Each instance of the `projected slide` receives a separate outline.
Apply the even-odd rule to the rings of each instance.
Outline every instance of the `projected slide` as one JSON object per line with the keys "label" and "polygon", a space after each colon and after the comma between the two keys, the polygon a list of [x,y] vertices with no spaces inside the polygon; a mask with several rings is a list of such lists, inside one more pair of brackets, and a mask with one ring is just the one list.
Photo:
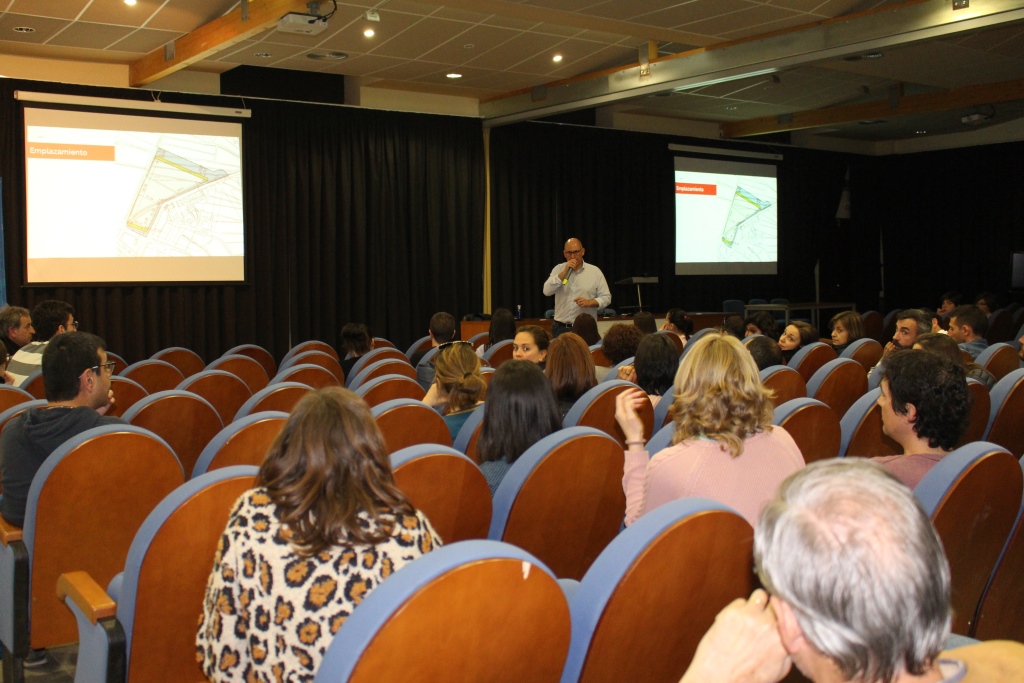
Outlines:
{"label": "projected slide", "polygon": [[26,108],[26,165],[28,220],[28,283],[111,282],[208,282],[244,280],[244,243],[240,124]]}
{"label": "projected slide", "polygon": [[735,162],[678,158],[675,162],[676,230],[676,274],[775,274],[777,260],[777,186],[774,166]]}

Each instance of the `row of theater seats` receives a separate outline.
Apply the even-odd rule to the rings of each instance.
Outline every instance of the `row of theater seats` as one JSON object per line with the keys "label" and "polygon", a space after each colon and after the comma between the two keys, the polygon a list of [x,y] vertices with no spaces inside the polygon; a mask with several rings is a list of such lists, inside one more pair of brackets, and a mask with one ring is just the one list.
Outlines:
{"label": "row of theater seats", "polygon": [[[621,446],[605,434],[588,428],[568,428],[537,443],[514,464],[492,501],[480,470],[460,452],[426,444],[393,454],[396,482],[435,525],[448,547],[408,565],[367,598],[338,634],[321,671],[326,680],[388,680],[422,673],[422,656],[409,653],[442,631],[444,665],[482,672],[473,680],[679,680],[699,639],[723,605],[751,591],[751,529],[741,517],[713,502],[687,499],[657,509],[620,534],[623,510]],[[254,482],[255,467],[224,468],[183,483],[183,473],[167,445],[139,428],[107,426],[84,433],[55,452],[34,484],[24,530],[0,527],[0,639],[15,652],[80,640],[79,667],[85,680],[107,680],[106,668],[125,664],[132,680],[197,680],[193,638],[209,567],[231,503]],[[949,454],[914,490],[938,529],[952,567],[955,632],[980,638],[1024,639],[1024,618],[1017,601],[1024,564],[1024,537],[1021,532],[1022,464],[994,444],[975,443]],[[504,663],[510,647],[515,662],[489,676],[481,669]]]}

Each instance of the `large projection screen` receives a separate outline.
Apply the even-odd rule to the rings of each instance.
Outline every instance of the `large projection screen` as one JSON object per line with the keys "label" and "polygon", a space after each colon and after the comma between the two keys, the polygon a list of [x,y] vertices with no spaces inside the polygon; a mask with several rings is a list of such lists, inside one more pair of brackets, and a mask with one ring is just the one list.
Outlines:
{"label": "large projection screen", "polygon": [[676,220],[676,242],[675,271],[677,275],[744,274],[776,274],[777,267],[777,186],[775,165],[682,157],[674,157],[674,177]]}
{"label": "large projection screen", "polygon": [[237,282],[245,281],[240,122],[167,118],[41,108],[25,106],[27,233],[26,284]]}

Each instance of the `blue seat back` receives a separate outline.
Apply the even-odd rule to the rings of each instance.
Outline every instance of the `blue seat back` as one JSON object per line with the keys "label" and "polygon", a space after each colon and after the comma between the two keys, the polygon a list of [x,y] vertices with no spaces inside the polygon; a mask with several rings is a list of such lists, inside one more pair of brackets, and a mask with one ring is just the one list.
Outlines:
{"label": "blue seat back", "polygon": [[207,473],[211,463],[215,457],[226,444],[240,432],[259,422],[269,419],[279,418],[288,419],[288,414],[280,411],[265,411],[247,415],[228,424],[209,442],[200,455],[191,473],[191,479]]}

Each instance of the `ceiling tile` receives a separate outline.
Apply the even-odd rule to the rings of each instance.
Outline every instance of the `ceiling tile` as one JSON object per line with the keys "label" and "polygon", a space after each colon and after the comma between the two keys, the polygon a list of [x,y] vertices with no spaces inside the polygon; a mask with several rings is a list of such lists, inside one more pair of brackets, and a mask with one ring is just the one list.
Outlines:
{"label": "ceiling tile", "polygon": [[170,0],[159,9],[146,25],[149,28],[187,32],[191,31],[223,15],[234,8],[238,3],[231,0]]}
{"label": "ceiling tile", "polygon": [[[709,0],[688,0],[683,2],[674,2],[670,0],[610,0],[593,6],[582,12],[590,15],[619,20],[632,20],[638,23],[650,24],[644,16],[654,12],[675,9],[688,5],[698,5]],[[710,0],[713,4],[717,0]]]}
{"label": "ceiling tile", "polygon": [[530,74],[516,73],[505,71],[496,71],[488,70],[483,75],[465,79],[467,86],[484,88],[505,93],[526,88],[530,88],[543,82],[543,78]]}
{"label": "ceiling tile", "polygon": [[[421,16],[426,16],[431,14],[436,10],[438,6],[434,4],[421,3],[410,0],[390,0],[386,5],[388,12],[401,12]],[[377,5],[383,4],[377,1]]]}
{"label": "ceiling tile", "polygon": [[97,49],[102,49],[116,43],[135,30],[131,27],[89,23],[79,21],[71,24],[64,30],[57,34],[50,40],[48,44]]}
{"label": "ceiling tile", "polygon": [[[422,58],[430,61],[448,64],[464,64],[493,48],[517,36],[521,32],[485,25],[475,25],[455,38],[424,54]],[[470,44],[473,48],[466,48]]]}
{"label": "ceiling tile", "polygon": [[754,3],[747,0],[697,0],[696,2],[680,5],[649,13],[637,19],[637,23],[678,28],[686,25],[686,31],[702,32],[693,28],[694,24],[714,17],[718,17],[754,7]]}
{"label": "ceiling tile", "polygon": [[572,61],[564,59],[560,68],[551,74],[559,78],[569,78],[585,73],[589,73],[618,67],[633,66],[637,65],[638,55],[636,50],[613,46],[600,47],[589,54]]}
{"label": "ceiling tile", "polygon": [[[141,27],[155,15],[164,3],[164,0],[139,0],[135,6],[127,6],[123,2],[113,1],[107,1],[97,2],[93,0],[85,9],[78,18],[83,21]],[[226,0],[216,0],[218,5],[224,5]]]}
{"label": "ceiling tile", "polygon": [[[749,25],[736,31],[729,31],[719,34],[728,40],[737,40],[745,38],[753,38],[759,35],[776,31],[808,25],[808,15],[799,13],[789,13],[789,16],[772,19],[768,18],[763,21],[755,21]],[[749,19],[748,13],[743,12],[741,17],[736,19],[745,21]],[[780,10],[787,12],[789,10]]]}
{"label": "ceiling tile", "polygon": [[707,35],[720,36],[730,36],[734,38],[750,36],[787,27],[783,25],[773,27],[764,26],[776,22],[782,22],[795,20],[791,25],[799,25],[804,23],[803,16],[790,10],[765,6],[754,6],[736,12],[707,19],[686,25],[687,30]]}
{"label": "ceiling tile", "polygon": [[[71,23],[67,20],[42,17],[36,17],[11,13],[0,16],[0,39],[14,42],[35,43],[44,43],[58,31]],[[17,27],[30,27],[36,30],[31,33],[17,33],[12,30]]]}
{"label": "ceiling tile", "polygon": [[5,10],[13,13],[62,19],[74,19],[91,0],[13,0]]}
{"label": "ceiling tile", "polygon": [[[271,46],[263,43],[258,43],[246,49],[241,49],[223,57],[220,61],[237,64],[244,64],[252,66],[272,66],[277,67],[280,61],[308,52],[307,48],[279,44]],[[257,57],[256,54],[270,54],[270,57]]]}
{"label": "ceiling tile", "polygon": [[585,8],[603,4],[602,0],[525,0],[522,4],[569,12],[575,12]]}
{"label": "ceiling tile", "polygon": [[582,31],[578,28],[557,24],[549,23],[542,23],[531,29],[534,32],[568,38],[577,36]]}
{"label": "ceiling tile", "polygon": [[348,75],[361,76],[368,75],[386,68],[398,66],[404,63],[402,60],[375,55],[358,55],[328,68],[328,72]]}
{"label": "ceiling tile", "polygon": [[[809,14],[815,14],[819,18],[826,15],[821,14],[817,9],[823,5],[823,0],[769,0],[767,4]],[[812,17],[808,20],[815,20]]]}
{"label": "ceiling tile", "polygon": [[[344,51],[371,52],[399,36],[407,29],[422,19],[410,14],[381,11],[380,13],[381,22],[367,22],[357,21],[350,23],[329,38],[321,42],[319,47]],[[371,38],[364,37],[363,32],[368,27],[372,27],[376,34]]]}
{"label": "ceiling tile", "polygon": [[502,17],[494,14],[482,23],[489,25],[526,31],[530,29],[539,22],[508,17]]}
{"label": "ceiling tile", "polygon": [[539,53],[551,50],[563,40],[554,36],[523,33],[490,50],[484,54],[468,62],[470,65],[499,70],[514,67],[517,63],[533,57]]}
{"label": "ceiling tile", "polygon": [[467,10],[460,8],[440,7],[431,15],[435,18],[447,19],[475,23],[481,23],[493,15],[484,13]]}
{"label": "ceiling tile", "polygon": [[434,49],[445,42],[467,31],[473,26],[467,23],[436,19],[428,17],[421,20],[401,33],[397,39],[386,42],[373,50],[374,54],[410,59],[416,58]]}
{"label": "ceiling tile", "polygon": [[[451,72],[452,68],[445,68],[441,65],[436,63],[420,61],[406,61],[380,70],[374,73],[374,77],[401,80],[416,80],[442,71],[445,73]],[[458,71],[465,71],[459,67]]]}
{"label": "ceiling tile", "polygon": [[183,34],[176,32],[148,29],[138,29],[113,45],[112,49],[135,52],[149,53],[176,39]]}
{"label": "ceiling tile", "polygon": [[623,35],[590,30],[585,30],[575,37],[582,40],[588,40],[605,44],[615,44],[624,41],[636,41],[631,37]]}

